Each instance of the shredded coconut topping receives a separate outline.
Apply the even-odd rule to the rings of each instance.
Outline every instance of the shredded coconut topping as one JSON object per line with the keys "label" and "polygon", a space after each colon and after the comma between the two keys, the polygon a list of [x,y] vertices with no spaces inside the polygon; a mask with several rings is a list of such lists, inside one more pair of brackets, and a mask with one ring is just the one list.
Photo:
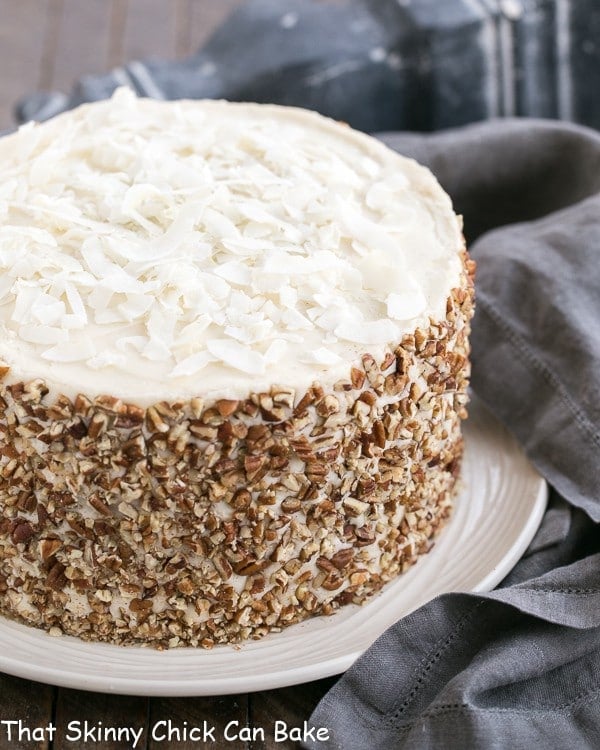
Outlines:
{"label": "shredded coconut topping", "polygon": [[430,316],[443,316],[446,297],[458,277],[460,232],[448,198],[426,170],[391,152],[377,142],[314,114],[280,107],[220,102],[157,102],[139,99],[123,88],[108,101],[82,107],[42,125],[28,124],[0,142],[0,311],[6,335],[31,358],[35,355],[52,364],[76,363],[85,370],[127,377],[140,373],[158,382],[183,383],[189,378],[219,378],[225,370],[249,381],[292,359],[307,374],[348,362],[348,352],[395,342]]}

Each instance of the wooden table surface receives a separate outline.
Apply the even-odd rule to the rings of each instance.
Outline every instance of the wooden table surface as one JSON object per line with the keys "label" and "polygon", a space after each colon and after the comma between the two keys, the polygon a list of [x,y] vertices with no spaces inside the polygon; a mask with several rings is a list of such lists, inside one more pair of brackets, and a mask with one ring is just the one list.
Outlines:
{"label": "wooden table surface", "polygon": [[[68,91],[78,76],[103,72],[132,58],[157,57],[172,59],[184,57],[202,44],[216,27],[243,0],[0,0],[0,131],[14,124],[12,114],[15,101],[31,91],[49,89]],[[81,749],[115,750],[131,746],[127,743],[110,741],[92,745],[67,740],[65,732],[71,720],[89,721],[91,725],[146,727],[139,748],[199,748],[199,742],[153,743],[147,729],[159,721],[170,719],[176,727],[202,725],[203,720],[215,726],[217,738],[228,721],[237,720],[244,726],[265,728],[265,740],[230,742],[205,745],[230,749],[283,750],[297,746],[290,742],[274,742],[272,727],[275,720],[285,721],[288,726],[301,726],[321,697],[335,680],[330,679],[282,689],[242,695],[208,698],[144,698],[97,694],[39,684],[0,673],[0,721],[22,721],[29,727],[44,727],[50,722],[57,727],[54,741],[7,740],[6,731],[0,731],[0,749],[77,750]]]}

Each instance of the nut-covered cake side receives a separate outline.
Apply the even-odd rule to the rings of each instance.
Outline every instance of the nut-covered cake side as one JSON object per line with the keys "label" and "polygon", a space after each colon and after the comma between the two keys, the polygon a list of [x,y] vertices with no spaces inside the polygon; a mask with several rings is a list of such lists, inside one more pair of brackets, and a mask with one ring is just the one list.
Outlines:
{"label": "nut-covered cake side", "polygon": [[242,400],[162,402],[144,409],[108,397],[49,400],[43,380],[4,385],[0,402],[0,608],[3,614],[52,631],[121,644],[149,641],[160,647],[184,645],[209,647],[260,636],[313,615],[329,614],[348,602],[359,603],[413,563],[430,548],[432,538],[449,514],[462,451],[460,420],[464,417],[469,369],[468,325],[472,314],[472,263],[464,252],[461,281],[448,300],[446,318],[404,337],[398,348],[377,362],[369,354],[330,390],[315,384],[304,393],[277,386]]}

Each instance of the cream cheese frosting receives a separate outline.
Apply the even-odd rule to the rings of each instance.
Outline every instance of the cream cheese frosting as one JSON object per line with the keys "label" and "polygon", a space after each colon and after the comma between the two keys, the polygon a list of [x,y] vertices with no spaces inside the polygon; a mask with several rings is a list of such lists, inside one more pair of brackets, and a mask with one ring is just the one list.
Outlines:
{"label": "cream cheese frosting", "polygon": [[448,197],[428,170],[392,151],[374,139],[314,113],[287,107],[218,101],[162,102],[139,98],[122,88],[108,101],[82,106],[43,124],[30,123],[0,141],[0,356],[10,367],[12,381],[40,377],[65,395],[106,393],[144,405],[160,400],[193,396],[239,397],[277,383],[306,388],[315,379],[328,384],[348,374],[348,365],[367,350],[376,356],[399,343],[403,334],[444,318],[447,300],[461,273],[462,230]]}

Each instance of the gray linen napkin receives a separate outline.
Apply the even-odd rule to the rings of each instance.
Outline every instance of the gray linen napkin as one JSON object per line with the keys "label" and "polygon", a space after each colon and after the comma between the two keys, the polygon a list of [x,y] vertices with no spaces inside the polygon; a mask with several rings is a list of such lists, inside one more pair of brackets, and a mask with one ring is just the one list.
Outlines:
{"label": "gray linen napkin", "polygon": [[450,594],[439,597],[402,620],[383,634],[319,703],[309,723],[330,728],[331,740],[306,746],[350,750],[510,748],[600,748],[600,535],[595,522],[600,516],[600,135],[580,127],[544,121],[496,121],[433,135],[383,134],[387,144],[428,164],[454,198],[456,209],[464,214],[471,252],[478,263],[477,308],[473,329],[473,385],[478,394],[517,437],[536,466],[554,488],[546,518],[526,555],[497,590],[487,594]]}

